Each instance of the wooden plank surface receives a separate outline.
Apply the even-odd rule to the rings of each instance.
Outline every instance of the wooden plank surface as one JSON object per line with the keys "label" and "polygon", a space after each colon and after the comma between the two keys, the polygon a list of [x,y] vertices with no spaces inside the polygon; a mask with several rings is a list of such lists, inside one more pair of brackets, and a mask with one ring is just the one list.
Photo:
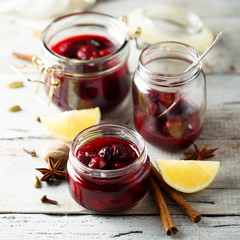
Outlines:
{"label": "wooden plank surface", "polygon": [[[196,1],[190,2],[187,0],[165,0],[158,2],[155,0],[130,0],[98,0],[96,5],[91,8],[90,10],[106,13],[118,17],[123,15],[127,15],[133,10],[138,7],[160,4],[165,5],[171,5],[183,8],[199,15],[203,22],[205,24],[216,34],[220,29],[224,29],[224,36],[208,55],[204,60],[205,72],[220,73],[226,72],[229,73],[240,73],[240,50],[237,46],[239,45],[240,26],[239,21],[240,3],[236,0],[226,0]],[[40,55],[40,50],[39,46],[40,42],[39,38],[34,36],[35,30],[42,31],[49,22],[49,20],[45,20],[41,21],[37,20],[22,19],[12,14],[10,15],[0,15],[1,35],[1,44],[8,47],[1,47],[2,54],[0,56],[1,65],[0,69],[11,73],[12,71],[9,63],[17,62],[11,54],[12,51],[18,51],[34,55]],[[132,48],[132,57],[130,57],[133,67],[130,67],[131,71],[134,70],[137,62],[136,51]]]}
{"label": "wooden plank surface", "polygon": [[[9,89],[7,86],[10,82],[19,80],[19,76],[14,73],[8,74],[3,73],[0,77],[0,100],[1,104],[0,113],[0,139],[8,139],[28,137],[41,138],[50,136],[48,132],[36,121],[36,117],[39,116],[60,112],[61,111],[52,104],[48,109],[44,106],[34,97],[35,85],[26,83],[25,87],[17,89]],[[204,129],[201,136],[215,139],[238,138],[240,135],[239,121],[240,111],[240,75],[236,74],[207,74],[207,109]],[[132,106],[131,97],[130,95],[124,107],[113,113],[103,116],[103,122],[114,122],[123,123],[123,120],[129,120],[128,126],[133,127],[132,114]],[[7,111],[8,107],[16,104],[18,104],[22,107],[22,111],[12,113]],[[46,95],[44,98],[47,101]]]}
{"label": "wooden plank surface", "polygon": [[[31,139],[25,138],[24,140],[20,139],[0,141],[1,149],[0,161],[2,164],[2,169],[0,173],[0,178],[5,180],[5,184],[0,184],[0,191],[1,195],[0,202],[0,212],[7,213],[55,213],[53,214],[62,213],[68,214],[89,213],[86,209],[78,205],[70,196],[66,182],[62,182],[58,185],[50,185],[44,182],[41,188],[35,189],[30,182],[30,175],[33,173],[41,177],[41,174],[34,169],[38,167],[46,167],[47,165],[41,158],[41,153],[43,148],[43,144],[47,145],[57,141],[50,139]],[[210,140],[198,140],[199,145],[208,145],[211,147],[220,147],[216,154],[216,159],[221,162],[220,170],[216,178],[210,187],[198,193],[192,194],[185,194],[183,195],[186,200],[192,203],[195,208],[202,214],[240,215],[240,189],[239,174],[240,170],[239,149],[240,140],[235,141],[223,140],[214,141]],[[132,214],[156,214],[157,212],[150,196],[144,203],[129,210],[125,213]],[[153,160],[160,157],[164,159],[179,159],[183,157],[183,153],[173,154],[162,152],[152,147],[149,152],[150,159]],[[45,205],[40,202],[41,196],[46,194],[50,198],[56,199],[59,203],[59,206],[51,205]],[[39,157],[35,159],[23,151],[23,148],[36,151]],[[181,213],[173,203],[169,201],[174,213]]]}
{"label": "wooden plank surface", "polygon": [[[150,195],[138,205],[124,212],[116,213],[110,216],[98,215],[83,208],[72,199],[68,191],[67,183],[63,182],[57,186],[50,186],[43,182],[41,189],[34,189],[30,182],[30,175],[36,167],[43,167],[45,163],[40,157],[44,146],[57,141],[36,121],[36,117],[61,111],[53,105],[48,108],[43,107],[34,97],[35,86],[27,83],[20,89],[8,89],[6,84],[20,79],[12,70],[10,64],[15,63],[25,63],[11,56],[12,50],[34,55],[40,55],[39,38],[34,37],[34,31],[43,29],[49,21],[30,20],[22,19],[12,14],[0,16],[1,38],[0,53],[0,162],[1,166],[0,177],[0,239],[137,239],[169,239],[164,232],[161,221]],[[203,61],[203,68],[207,76],[207,110],[203,132],[197,142],[199,146],[219,147],[215,159],[222,163],[217,177],[210,187],[198,193],[192,194],[183,194],[184,198],[198,211],[204,216],[199,224],[192,223],[170,199],[166,198],[173,219],[179,230],[178,234],[172,237],[179,239],[238,239],[240,234],[240,160],[239,156],[240,142],[240,74],[240,50],[239,46],[240,28],[240,2],[235,0],[187,1],[189,0],[164,0],[160,3],[153,0],[98,0],[96,4],[91,10],[107,13],[115,16],[126,15],[135,8],[152,4],[161,4],[179,6],[198,14],[206,25],[216,34],[220,29],[224,28],[224,36]],[[133,128],[131,100],[130,95],[126,107],[103,117],[102,122],[109,122],[122,123],[127,119],[127,125]],[[147,143],[149,155],[152,160],[156,158],[179,159],[183,157],[184,153],[172,154],[159,150]],[[132,41],[129,62],[131,74],[137,66],[137,59],[140,53]],[[43,194],[59,201],[59,205],[55,206],[40,203],[40,199]],[[21,104],[22,111],[14,113],[9,113],[6,108],[15,104]],[[27,149],[37,151],[39,158],[33,158],[22,151],[23,147]]]}
{"label": "wooden plank surface", "polygon": [[126,216],[87,216],[83,215],[77,216],[57,216],[37,214],[38,215],[7,214],[9,215],[1,214],[0,219],[1,226],[0,233],[3,239],[13,240],[24,239],[37,239],[79,239],[83,240],[96,239],[146,240],[155,239],[161,239],[165,240],[170,239],[189,239],[193,240],[212,239],[224,240],[229,239],[239,239],[240,227],[239,217],[224,217],[218,216],[214,217],[204,217],[200,223],[196,224],[192,223],[186,216],[177,216],[173,215],[173,219],[178,227],[179,233],[170,237],[166,236],[159,216],[140,216],[136,217]]}

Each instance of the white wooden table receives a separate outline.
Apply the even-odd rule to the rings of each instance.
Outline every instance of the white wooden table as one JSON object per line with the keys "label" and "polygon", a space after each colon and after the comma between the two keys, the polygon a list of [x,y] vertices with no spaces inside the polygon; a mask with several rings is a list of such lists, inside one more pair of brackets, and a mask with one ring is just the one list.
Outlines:
{"label": "white wooden table", "polygon": [[[43,167],[45,163],[41,158],[41,153],[44,145],[58,141],[50,136],[40,123],[36,121],[36,117],[49,113],[60,112],[54,105],[47,109],[34,98],[34,86],[27,83],[20,89],[10,89],[6,87],[8,83],[19,80],[18,76],[12,71],[10,65],[14,63],[25,63],[11,56],[12,50],[28,54],[39,54],[39,39],[33,35],[33,31],[42,29],[46,22],[22,20],[13,15],[0,15],[0,27],[1,31],[0,46],[0,160],[1,167],[0,174],[0,239],[147,239],[167,239],[171,238],[182,239],[240,239],[240,98],[240,47],[239,43],[240,31],[240,2],[236,0],[219,0],[199,1],[177,0],[164,0],[160,3],[183,7],[198,14],[202,19],[215,33],[224,28],[224,36],[204,60],[204,69],[207,79],[207,111],[204,129],[196,143],[202,148],[206,144],[210,147],[219,147],[214,159],[221,161],[220,171],[211,186],[201,192],[193,194],[183,194],[184,198],[203,216],[199,224],[192,223],[170,199],[166,198],[170,212],[179,231],[176,235],[170,237],[166,236],[162,223],[151,196],[147,197],[143,202],[127,211],[109,215],[101,215],[90,212],[79,205],[72,199],[68,191],[67,184],[63,182],[57,186],[50,186],[45,183],[38,189],[33,188],[30,182],[30,176],[36,167]],[[139,6],[159,3],[153,0],[99,0],[92,10],[108,13],[115,16],[125,15],[130,11]],[[128,107],[121,112],[121,118],[115,113],[104,117],[103,122],[113,122],[122,123],[120,119],[128,119],[128,126],[133,127],[132,116],[132,108]],[[149,154],[152,161],[156,158],[179,159],[183,157],[185,153],[169,154],[147,144]],[[135,69],[139,52],[132,46],[132,53],[130,57],[130,69],[132,73]],[[41,204],[40,199],[43,194],[58,201],[58,205]],[[14,113],[7,112],[8,107],[15,104],[21,105],[22,111]],[[36,151],[39,157],[33,158],[24,152],[23,148]]]}

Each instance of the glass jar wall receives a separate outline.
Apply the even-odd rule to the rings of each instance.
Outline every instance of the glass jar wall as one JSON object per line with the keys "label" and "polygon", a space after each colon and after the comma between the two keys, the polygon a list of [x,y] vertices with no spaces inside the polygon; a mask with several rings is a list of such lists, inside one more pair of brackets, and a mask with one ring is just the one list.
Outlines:
{"label": "glass jar wall", "polygon": [[158,147],[171,152],[179,151],[186,148],[194,142],[198,137],[203,127],[204,118],[206,106],[206,97],[205,76],[201,67],[201,63],[185,72],[185,69],[198,57],[198,53],[191,47],[182,43],[172,42],[163,42],[154,44],[143,50],[140,57],[138,67],[134,75],[133,91],[134,113],[134,120],[137,131],[141,134],[144,139]]}
{"label": "glass jar wall", "polygon": [[79,204],[89,209],[100,212],[107,212],[120,211],[128,208],[138,203],[148,192],[150,171],[150,161],[147,155],[144,142],[141,136],[135,131],[122,125],[112,124],[101,124],[89,128],[78,134],[72,143],[67,166],[69,188],[72,196]]}
{"label": "glass jar wall", "polygon": [[[111,111],[121,104],[128,94],[130,87],[130,82],[128,73],[127,60],[129,52],[129,39],[127,27],[125,23],[113,17],[104,14],[91,12],[83,12],[79,13],[75,13],[60,17],[54,20],[44,31],[42,37],[42,51],[43,59],[54,71],[54,77],[60,80],[61,84],[60,87],[54,89],[53,98],[53,102],[58,106],[64,110],[91,108],[96,106],[100,107],[103,113]],[[51,82],[51,75],[47,75],[45,82]]]}

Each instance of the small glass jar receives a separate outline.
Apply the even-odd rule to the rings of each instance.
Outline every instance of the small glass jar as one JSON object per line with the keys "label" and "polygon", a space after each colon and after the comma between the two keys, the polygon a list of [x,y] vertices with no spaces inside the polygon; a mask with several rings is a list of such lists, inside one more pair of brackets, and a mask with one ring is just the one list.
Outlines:
{"label": "small glass jar", "polygon": [[[127,60],[129,53],[129,37],[127,25],[122,21],[108,15],[94,12],[80,12],[62,16],[54,20],[44,31],[42,35],[42,48],[43,61],[54,70],[54,77],[60,80],[60,86],[54,89],[52,100],[55,104],[64,110],[91,108],[99,106],[103,113],[113,110],[116,106],[120,105],[129,93],[130,85],[130,81],[128,71]],[[52,50],[53,45],[65,39],[75,36],[80,36],[83,35],[88,35],[104,37],[116,45],[116,50],[108,55],[94,59],[86,60],[75,59],[62,56]],[[51,74],[47,74],[45,81],[51,83]],[[49,91],[48,85],[46,90]],[[65,43],[64,47],[68,46]]]}
{"label": "small glass jar", "polygon": [[[120,211],[128,208],[136,204],[147,194],[149,186],[150,166],[150,161],[147,155],[144,141],[140,135],[135,131],[122,125],[112,124],[100,124],[89,128],[81,132],[76,136],[71,145],[67,167],[69,188],[72,196],[77,202],[88,209],[100,212],[107,212]],[[87,143],[95,139],[103,138],[107,138],[109,137],[113,137],[134,145],[138,153],[137,159],[128,165],[120,168],[107,170],[90,168],[77,159],[76,155],[79,148],[83,147]]]}
{"label": "small glass jar", "polygon": [[182,43],[174,42],[162,42],[151,45],[144,49],[139,58],[139,64],[134,76],[133,90],[134,116],[135,127],[145,140],[156,146],[165,150],[173,152],[183,150],[193,143],[198,137],[203,127],[204,118],[206,107],[206,93],[205,76],[202,68],[201,61],[199,64],[185,72],[188,66],[198,58],[198,54],[195,49]]}

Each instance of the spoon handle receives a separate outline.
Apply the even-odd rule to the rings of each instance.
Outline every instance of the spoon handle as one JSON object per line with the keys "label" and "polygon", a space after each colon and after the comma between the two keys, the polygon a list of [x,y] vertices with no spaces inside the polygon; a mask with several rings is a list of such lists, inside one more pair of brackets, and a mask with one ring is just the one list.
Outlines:
{"label": "spoon handle", "polygon": [[194,61],[184,72],[190,71],[189,70],[197,65],[206,55],[212,48],[215,44],[220,38],[223,32],[223,30],[221,30],[216,36],[214,40],[211,44],[205,51],[205,52]]}

